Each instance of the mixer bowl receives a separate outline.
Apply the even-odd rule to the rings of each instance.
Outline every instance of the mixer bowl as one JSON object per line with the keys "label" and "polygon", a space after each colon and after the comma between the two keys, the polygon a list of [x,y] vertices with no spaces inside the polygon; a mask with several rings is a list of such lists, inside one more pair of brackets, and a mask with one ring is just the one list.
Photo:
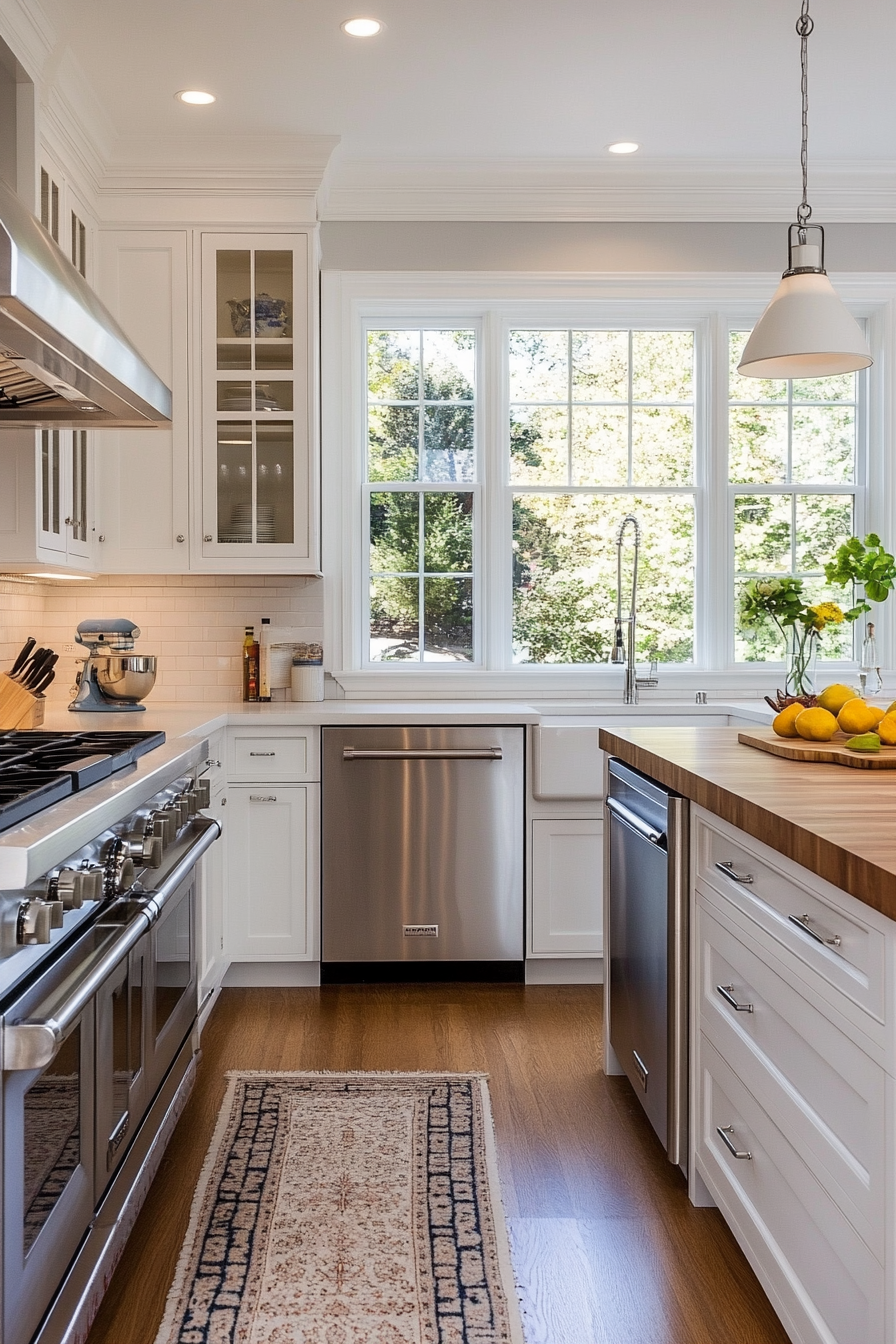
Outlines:
{"label": "mixer bowl", "polygon": [[109,699],[135,703],[146,697],[153,688],[156,677],[156,655],[117,654],[95,656],[94,661],[96,681],[103,695]]}

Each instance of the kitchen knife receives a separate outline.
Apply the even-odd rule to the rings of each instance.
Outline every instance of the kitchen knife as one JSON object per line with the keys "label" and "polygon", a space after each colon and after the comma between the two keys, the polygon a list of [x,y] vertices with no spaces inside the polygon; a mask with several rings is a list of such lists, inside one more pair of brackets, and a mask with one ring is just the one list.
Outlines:
{"label": "kitchen knife", "polygon": [[44,673],[35,686],[31,688],[33,696],[38,696],[42,694],[52,682],[55,678],[55,671],[48,667],[45,669]]}
{"label": "kitchen knife", "polygon": [[43,660],[45,656],[52,651],[44,647],[40,647],[33,650],[30,656],[25,661],[14,678],[23,685],[35,664]]}
{"label": "kitchen knife", "polygon": [[59,657],[50,649],[45,649],[40,657],[33,660],[22,680],[27,689],[31,689],[41,678],[45,672],[55,665]]}
{"label": "kitchen knife", "polygon": [[28,689],[33,689],[34,685],[41,680],[45,673],[53,668],[58,660],[58,656],[49,649],[44,657],[32,664],[27,676],[25,683]]}
{"label": "kitchen knife", "polygon": [[9,676],[13,678],[23,665],[37,642],[34,638],[29,637],[16,658],[10,670]]}

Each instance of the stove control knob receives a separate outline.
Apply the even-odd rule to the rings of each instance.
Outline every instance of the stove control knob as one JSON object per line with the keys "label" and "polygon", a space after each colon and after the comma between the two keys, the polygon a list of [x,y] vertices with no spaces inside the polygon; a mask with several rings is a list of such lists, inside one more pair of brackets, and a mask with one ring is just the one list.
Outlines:
{"label": "stove control knob", "polygon": [[45,902],[50,912],[50,923],[51,929],[63,928],[64,924],[64,906],[62,900],[53,900]]}
{"label": "stove control knob", "polygon": [[160,839],[163,850],[167,848],[173,838],[172,831],[172,819],[169,811],[157,810],[151,813],[149,819],[149,830],[152,835]]}
{"label": "stove control knob", "polygon": [[178,799],[174,799],[170,803],[166,805],[166,811],[170,816],[172,820],[172,841],[176,838],[177,833],[186,820],[180,803]]}
{"label": "stove control knob", "polygon": [[60,902],[65,910],[76,909],[81,907],[85,898],[85,879],[88,875],[82,870],[67,868],[62,868],[56,877],[51,879],[48,885],[48,896],[52,899]]}
{"label": "stove control knob", "polygon": [[199,808],[198,792],[192,787],[184,790],[180,797],[181,805],[186,806],[187,812],[187,820],[196,814]]}
{"label": "stove control knob", "polygon": [[40,900],[31,900],[21,904],[17,921],[17,943],[27,946],[50,943],[52,920],[51,905]]}
{"label": "stove control knob", "polygon": [[207,809],[210,805],[210,782],[208,778],[201,778],[196,783],[195,789],[197,794],[198,806],[200,810]]}
{"label": "stove control knob", "polygon": [[136,832],[126,838],[126,843],[129,855],[137,866],[142,867],[157,868],[161,866],[163,854],[162,839],[149,832]]}
{"label": "stove control knob", "polygon": [[85,901],[97,902],[102,900],[104,895],[104,869],[96,864],[85,864],[79,871],[83,897]]}
{"label": "stove control knob", "polygon": [[110,897],[123,895],[132,888],[136,879],[136,871],[128,842],[119,838],[113,843],[106,861],[104,889],[106,895]]}

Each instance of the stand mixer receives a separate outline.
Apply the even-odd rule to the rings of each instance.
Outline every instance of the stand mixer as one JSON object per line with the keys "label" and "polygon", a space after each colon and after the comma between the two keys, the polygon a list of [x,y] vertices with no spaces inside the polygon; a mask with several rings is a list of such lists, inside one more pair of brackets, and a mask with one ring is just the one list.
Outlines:
{"label": "stand mixer", "polygon": [[92,619],[83,621],[77,626],[76,640],[90,651],[79,676],[77,694],[69,707],[69,711],[102,712],[124,712],[145,711],[145,706],[139,703],[152,689],[156,676],[156,657],[152,655],[137,655],[132,652],[135,640],[140,636],[140,628],[126,618]]}

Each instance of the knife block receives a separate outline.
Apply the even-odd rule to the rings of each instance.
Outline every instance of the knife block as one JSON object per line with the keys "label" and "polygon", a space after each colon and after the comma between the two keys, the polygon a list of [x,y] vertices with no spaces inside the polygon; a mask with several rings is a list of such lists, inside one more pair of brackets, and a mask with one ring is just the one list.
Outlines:
{"label": "knife block", "polygon": [[12,679],[6,674],[0,673],[0,732],[15,729],[25,730],[39,727],[43,723],[46,702],[43,695],[36,696],[26,688]]}

